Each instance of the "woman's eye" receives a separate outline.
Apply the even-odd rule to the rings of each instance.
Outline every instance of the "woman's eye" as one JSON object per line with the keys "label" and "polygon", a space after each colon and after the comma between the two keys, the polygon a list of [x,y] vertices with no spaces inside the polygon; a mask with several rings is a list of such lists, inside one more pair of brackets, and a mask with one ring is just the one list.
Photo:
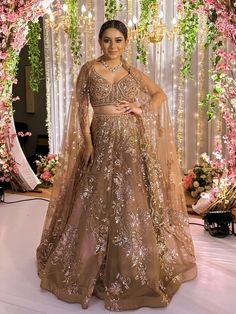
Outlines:
{"label": "woman's eye", "polygon": [[108,39],[104,39],[104,43],[108,43],[110,41]]}
{"label": "woman's eye", "polygon": [[123,40],[116,40],[117,43],[119,43]]}

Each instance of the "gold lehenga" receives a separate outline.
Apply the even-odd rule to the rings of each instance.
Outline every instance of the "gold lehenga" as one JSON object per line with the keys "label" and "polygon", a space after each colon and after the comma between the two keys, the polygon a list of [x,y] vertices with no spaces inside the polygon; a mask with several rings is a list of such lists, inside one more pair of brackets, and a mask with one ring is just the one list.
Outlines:
{"label": "gold lehenga", "polygon": [[[41,287],[52,292],[59,298],[68,302],[80,302],[83,308],[87,308],[90,297],[94,295],[104,300],[106,309],[117,311],[138,308],[143,306],[152,307],[166,306],[183,281],[190,280],[196,276],[196,268],[193,245],[189,231],[187,214],[170,122],[167,103],[156,105],[153,101],[143,80],[141,72],[125,63],[123,67],[129,71],[127,75],[115,84],[111,84],[95,72],[94,61],[85,64],[80,71],[75,93],[71,103],[58,171],[45,221],[41,242],[37,250],[38,272],[41,279]],[[131,101],[138,100],[144,112],[141,117],[131,114],[94,114],[91,125],[91,130],[94,149],[94,162],[84,174],[81,168],[81,156],[83,149],[83,128],[89,124],[88,114],[89,100],[92,106],[116,103],[117,99]]]}

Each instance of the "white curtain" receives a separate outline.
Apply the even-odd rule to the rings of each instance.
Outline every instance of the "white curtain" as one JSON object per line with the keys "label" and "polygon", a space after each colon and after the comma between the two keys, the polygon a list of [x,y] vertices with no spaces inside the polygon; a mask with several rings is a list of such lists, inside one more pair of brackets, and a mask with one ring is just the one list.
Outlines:
{"label": "white curtain", "polygon": [[[136,59],[136,54],[135,49],[132,49],[131,63],[141,69],[145,71],[162,87],[169,97],[169,107],[171,114],[181,165],[184,171],[192,167],[198,160],[201,153],[206,152],[210,154],[214,148],[216,138],[220,136],[222,131],[222,123],[221,117],[217,118],[215,123],[209,125],[206,120],[206,115],[204,111],[198,107],[198,98],[208,91],[210,87],[208,75],[209,59],[209,52],[201,50],[203,32],[199,37],[199,45],[193,59],[193,72],[196,77],[192,80],[186,80],[182,81],[180,77],[180,71],[181,58],[179,50],[179,39],[168,40],[166,35],[160,44],[149,44],[149,64],[145,67],[141,66]],[[44,17],[44,35],[46,68],[48,119],[49,143],[51,153],[58,153],[60,149],[60,144],[62,139],[64,123],[70,101],[70,98],[73,82],[80,68],[72,67],[70,48],[70,44],[67,36],[60,27],[58,32],[49,25],[50,21],[48,17]],[[82,56],[82,64],[88,60],[100,56],[100,48],[98,44],[98,33],[101,25],[104,21],[104,1],[98,0],[79,1],[80,10],[83,3],[87,9],[92,9],[92,13],[95,17],[95,25],[93,34],[83,33],[82,39],[83,43]],[[127,24],[129,19],[133,16],[139,17],[140,9],[140,3],[136,0],[122,0],[117,2],[122,3],[124,7],[123,12],[117,13],[117,18],[121,20]],[[176,17],[176,8],[177,0],[163,0],[162,5],[162,10],[164,14],[164,21],[171,29],[173,17]]]}

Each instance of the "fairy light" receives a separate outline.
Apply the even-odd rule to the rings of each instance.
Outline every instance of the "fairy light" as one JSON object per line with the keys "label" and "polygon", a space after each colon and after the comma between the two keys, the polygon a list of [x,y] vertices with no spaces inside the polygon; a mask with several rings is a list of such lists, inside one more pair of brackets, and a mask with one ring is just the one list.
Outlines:
{"label": "fairy light", "polygon": [[164,14],[163,11],[160,11],[159,16],[160,19],[163,19],[164,18]]}
{"label": "fairy light", "polygon": [[83,16],[86,12],[86,6],[84,4],[81,6],[81,10]]}
{"label": "fairy light", "polygon": [[[172,70],[172,121],[174,129],[175,131],[177,128],[177,123],[176,119],[177,115],[177,94],[178,90],[177,77],[177,71],[178,71],[177,67],[173,61],[172,66],[171,64]],[[172,51],[173,55],[172,60],[177,60],[176,59],[176,58],[178,47],[178,42],[177,42],[175,37],[173,37],[172,44]],[[175,25],[176,25],[177,21],[176,18],[173,18],[172,20],[172,24]],[[173,16],[175,16],[175,6],[173,6]]]}
{"label": "fairy light", "polygon": [[67,4],[64,3],[62,8],[64,12],[67,12],[68,11],[68,7]]}
{"label": "fairy light", "polygon": [[132,21],[135,27],[136,27],[138,21],[136,17],[137,16],[133,16],[133,17]]}
{"label": "fairy light", "polygon": [[[177,112],[176,131],[177,135],[177,149],[178,157],[181,168],[183,168],[184,162],[184,152],[185,154],[184,145],[184,126],[185,128],[184,119],[184,113],[185,95],[187,90],[185,82],[187,82],[179,72],[179,79],[177,101],[178,105]],[[183,50],[181,46],[181,38],[178,38],[178,45],[180,56],[180,62],[179,66],[180,66],[179,70],[181,69],[184,63],[184,54]]]}
{"label": "fairy light", "polygon": [[172,20],[172,24],[175,26],[177,23],[177,19],[174,17]]}
{"label": "fairy light", "polygon": [[197,122],[196,135],[196,161],[198,164],[201,152],[201,147],[203,140],[203,131],[204,129],[203,124],[203,120],[205,115],[204,113],[204,109],[199,105],[205,95],[205,78],[205,61],[206,55],[205,44],[206,24],[206,20],[202,15],[200,18],[200,23],[201,27],[198,38],[198,77],[196,87],[197,85],[197,114],[196,118]]}
{"label": "fairy light", "polygon": [[56,74],[56,79],[59,80],[61,76],[61,55],[62,51],[61,46],[61,40],[59,34],[59,32],[56,32],[55,35],[55,58]]}
{"label": "fairy light", "polygon": [[128,23],[128,27],[131,28],[133,27],[133,23],[131,19],[129,19]]}
{"label": "fairy light", "polygon": [[88,54],[87,56],[87,60],[91,60],[94,58],[94,54],[95,32],[95,20],[92,14],[92,11],[94,7],[94,0],[90,0],[87,5],[88,5],[88,13],[87,32],[87,50]]}
{"label": "fairy light", "polygon": [[50,153],[52,150],[52,146],[51,129],[51,85],[50,72],[51,66],[50,68],[49,43],[49,34],[50,30],[48,18],[46,17],[44,20],[45,26],[43,34],[44,34],[44,40],[45,60],[45,71],[46,81],[45,79],[46,85],[46,111],[47,115],[46,120],[46,125],[49,142],[49,149]]}
{"label": "fairy light", "polygon": [[132,61],[132,42],[131,33],[133,25],[132,17],[133,13],[132,0],[128,0],[127,3],[128,10],[127,11],[128,28],[129,30],[129,38],[130,38],[127,49],[127,60],[130,64]]}

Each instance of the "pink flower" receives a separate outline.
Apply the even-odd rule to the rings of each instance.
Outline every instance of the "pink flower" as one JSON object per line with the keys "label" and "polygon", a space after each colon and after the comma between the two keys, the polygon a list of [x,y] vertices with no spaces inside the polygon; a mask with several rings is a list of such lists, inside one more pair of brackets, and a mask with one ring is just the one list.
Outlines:
{"label": "pink flower", "polygon": [[45,181],[50,181],[50,179],[52,176],[50,172],[49,171],[45,171],[41,176],[41,178]]}
{"label": "pink flower", "polygon": [[188,189],[193,187],[193,177],[191,175],[187,175],[184,180],[184,184],[183,184],[185,189],[187,190]]}
{"label": "pink flower", "polygon": [[47,157],[48,159],[52,159],[57,157],[57,155],[55,154],[48,154]]}

